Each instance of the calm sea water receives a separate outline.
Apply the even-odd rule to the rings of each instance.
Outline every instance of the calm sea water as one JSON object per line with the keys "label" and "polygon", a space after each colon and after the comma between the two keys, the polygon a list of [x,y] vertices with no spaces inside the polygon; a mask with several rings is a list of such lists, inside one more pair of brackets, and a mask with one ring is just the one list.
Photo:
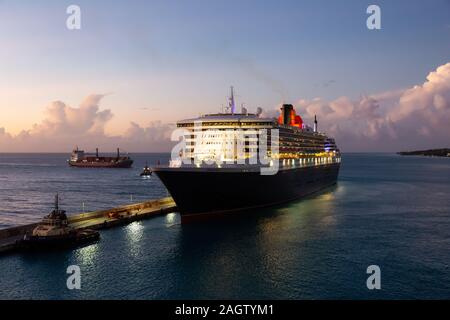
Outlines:
{"label": "calm sea water", "polygon": [[60,195],[62,207],[70,214],[78,213],[83,211],[83,203],[85,212],[126,204],[164,197],[168,195],[167,191],[158,179],[140,179],[140,174],[147,161],[149,166],[153,165],[160,161],[164,163],[168,161],[170,155],[164,154],[133,154],[134,166],[130,169],[108,169],[74,168],[68,166],[67,159],[71,156],[67,154],[0,154],[0,229],[20,224],[35,222],[52,209],[56,192]]}
{"label": "calm sea water", "polygon": [[[253,213],[199,224],[180,225],[178,214],[171,214],[103,231],[99,243],[74,250],[37,254],[14,254],[0,257],[0,299],[92,299],[96,298],[141,299],[195,298],[222,299],[307,299],[362,298],[367,299],[450,298],[450,159],[413,157],[402,157],[391,154],[344,154],[338,185],[310,198],[283,206]],[[127,203],[165,196],[167,192],[156,177],[143,181],[138,174],[147,159],[149,164],[167,161],[168,155],[135,154],[136,166],[130,170],[84,169],[68,168],[65,162],[67,155],[0,155],[0,228],[35,221],[50,210],[53,195],[57,190],[61,194],[63,206],[71,213],[81,212],[83,201],[87,211]],[[79,265],[82,273],[82,290],[69,291],[66,287],[66,267],[74,264]],[[366,270],[369,265],[378,265],[381,269],[381,291],[371,291],[366,288]]]}

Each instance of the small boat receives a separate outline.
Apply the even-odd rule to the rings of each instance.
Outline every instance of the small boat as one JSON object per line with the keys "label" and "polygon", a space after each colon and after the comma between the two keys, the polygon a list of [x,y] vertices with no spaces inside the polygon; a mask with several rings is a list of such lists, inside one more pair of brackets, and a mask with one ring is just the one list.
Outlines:
{"label": "small boat", "polygon": [[94,230],[88,229],[79,230],[75,229],[69,225],[66,213],[66,211],[59,208],[59,197],[56,193],[55,200],[55,209],[41,221],[36,228],[34,228],[31,234],[27,233],[19,243],[20,247],[24,249],[46,249],[67,247],[90,243],[99,239],[99,232]]}
{"label": "small boat", "polygon": [[149,168],[147,162],[145,166],[146,167],[144,167],[142,172],[141,172],[140,176],[146,177],[150,177],[152,174],[152,170]]}

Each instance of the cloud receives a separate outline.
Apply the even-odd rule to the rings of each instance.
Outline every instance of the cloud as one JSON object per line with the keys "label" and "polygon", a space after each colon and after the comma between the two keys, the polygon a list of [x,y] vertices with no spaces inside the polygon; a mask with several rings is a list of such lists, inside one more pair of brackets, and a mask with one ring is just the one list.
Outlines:
{"label": "cloud", "polygon": [[151,146],[151,150],[156,151],[170,151],[172,146],[174,145],[174,142],[170,141],[171,134],[175,127],[175,126],[171,124],[163,123],[160,121],[153,121],[146,127],[142,127],[135,122],[131,122],[129,127],[125,133],[122,139],[130,149],[135,150],[142,150],[145,145]]}
{"label": "cloud", "polygon": [[78,108],[69,106],[61,101],[55,101],[47,107],[44,120],[40,123],[33,125],[31,129],[22,131],[18,135],[13,136],[0,126],[0,151],[15,152],[59,152],[70,149],[76,145],[92,151],[97,146],[104,150],[114,150],[117,146],[130,151],[170,151],[172,143],[169,136],[174,127],[158,122],[150,122],[148,126],[142,127],[132,121],[124,134],[119,136],[108,135],[105,131],[105,126],[113,117],[113,113],[108,109],[100,110],[100,103],[104,96],[100,94],[92,94],[85,98]]}
{"label": "cloud", "polygon": [[0,128],[0,150],[5,149],[3,150],[8,150],[8,147],[11,147],[13,144],[13,140],[12,136],[8,133],[6,132],[5,128],[1,127]]}
{"label": "cloud", "polygon": [[[423,83],[410,88],[392,90],[354,99],[344,96],[330,101],[320,98],[297,101],[296,106],[297,111],[307,123],[312,123],[315,114],[319,119],[319,129],[336,138],[338,144],[343,151],[393,151],[440,147],[449,147],[450,127],[450,62],[430,72]],[[117,146],[130,152],[143,151],[163,152],[170,151],[175,142],[170,142],[170,134],[174,128],[174,124],[166,124],[159,121],[150,121],[145,127],[132,121],[122,135],[113,136],[106,133],[105,127],[113,117],[111,110],[99,108],[104,95],[94,94],[89,96],[77,107],[71,107],[61,101],[52,102],[46,110],[45,119],[28,130],[24,130],[17,135],[13,136],[0,126],[0,151],[15,152],[58,152],[69,150],[76,145],[92,151],[97,146],[103,150],[114,150]],[[273,117],[278,116],[279,106],[274,110],[265,110],[262,116]]]}
{"label": "cloud", "polygon": [[406,149],[441,147],[448,147],[450,142],[450,62],[439,67],[428,75],[424,83],[410,88],[380,93],[353,100],[347,97],[340,97],[331,101],[327,101],[320,98],[309,100],[299,100],[297,104],[297,111],[307,120],[312,121],[314,114],[318,116],[320,129],[336,137],[338,143],[343,151],[394,151]]}
{"label": "cloud", "polygon": [[46,117],[42,123],[34,125],[28,134],[35,136],[53,137],[56,135],[70,136],[97,135],[104,135],[104,129],[105,125],[113,116],[110,110],[99,111],[99,104],[104,95],[93,94],[85,98],[78,108],[71,107],[60,101],[56,101],[50,104],[46,111]]}

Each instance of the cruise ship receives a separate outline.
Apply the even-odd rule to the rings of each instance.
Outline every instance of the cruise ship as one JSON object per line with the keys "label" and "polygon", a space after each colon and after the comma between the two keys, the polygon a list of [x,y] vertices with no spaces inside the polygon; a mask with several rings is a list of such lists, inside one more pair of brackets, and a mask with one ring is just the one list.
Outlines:
{"label": "cruise ship", "polygon": [[306,125],[300,115],[297,115],[293,105],[283,104],[278,118],[263,117],[259,108],[257,113],[250,114],[244,107],[240,113],[235,112],[233,89],[227,112],[206,115],[176,122],[181,141],[172,152],[172,159],[168,166],[158,166],[152,169],[167,188],[177,205],[183,223],[223,214],[244,212],[248,209],[271,206],[299,199],[336,184],[340,166],[341,156],[334,139],[319,131],[316,116],[313,127]]}

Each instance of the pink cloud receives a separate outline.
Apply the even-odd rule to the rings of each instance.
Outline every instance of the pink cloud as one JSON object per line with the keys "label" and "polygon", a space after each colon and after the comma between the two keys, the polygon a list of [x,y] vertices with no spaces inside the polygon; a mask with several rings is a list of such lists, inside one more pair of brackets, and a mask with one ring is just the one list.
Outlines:
{"label": "pink cloud", "polygon": [[424,83],[407,89],[384,92],[355,100],[345,97],[341,97],[332,101],[326,101],[319,98],[311,100],[300,100],[297,104],[298,111],[307,119],[312,120],[314,115],[318,116],[322,130],[334,136],[341,147],[345,151],[394,151],[406,149],[441,147],[447,147],[450,143],[450,62],[439,67],[428,75]]}
{"label": "pink cloud", "polygon": [[51,152],[70,151],[73,146],[78,145],[83,148],[91,150],[98,146],[104,150],[115,150],[116,146],[131,151],[170,151],[171,147],[170,134],[173,130],[172,126],[158,122],[150,122],[148,126],[142,127],[132,122],[124,135],[118,136],[112,136],[105,133],[105,125],[114,117],[110,109],[101,110],[99,105],[104,95],[94,94],[85,98],[78,108],[69,106],[59,100],[51,103],[46,110],[45,119],[40,123],[35,125],[29,130],[24,130],[16,136],[7,133],[4,128],[0,128],[0,151],[15,152]]}

